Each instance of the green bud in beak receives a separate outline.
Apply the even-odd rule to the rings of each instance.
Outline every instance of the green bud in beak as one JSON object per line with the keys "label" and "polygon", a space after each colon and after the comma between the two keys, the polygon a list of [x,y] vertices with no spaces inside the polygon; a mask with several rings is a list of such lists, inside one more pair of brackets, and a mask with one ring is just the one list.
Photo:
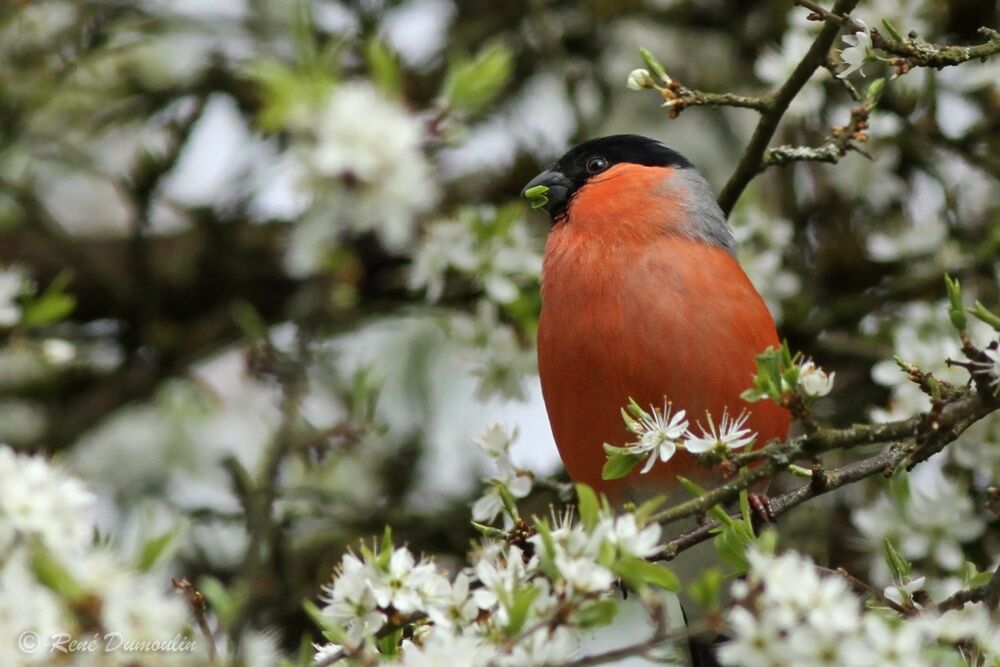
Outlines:
{"label": "green bud in beak", "polygon": [[543,208],[548,202],[548,197],[549,187],[545,185],[537,185],[523,191],[523,195],[528,201],[531,207],[534,209]]}

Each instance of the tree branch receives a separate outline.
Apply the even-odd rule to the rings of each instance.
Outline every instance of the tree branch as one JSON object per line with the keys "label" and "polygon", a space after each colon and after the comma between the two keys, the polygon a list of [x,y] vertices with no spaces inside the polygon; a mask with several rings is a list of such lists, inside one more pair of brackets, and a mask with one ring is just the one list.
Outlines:
{"label": "tree branch", "polygon": [[[883,34],[875,28],[869,28],[873,47],[900,57],[905,61],[905,69],[913,67],[930,67],[938,69],[958,65],[971,60],[984,59],[1000,52],[1000,32],[983,26],[979,32],[988,38],[985,43],[973,46],[949,45],[927,42],[911,33],[909,41],[901,41]],[[852,32],[866,32],[866,26],[848,15],[846,11],[841,11],[835,6],[831,12],[811,0],[792,0],[798,5],[809,9],[817,15],[817,19]]]}
{"label": "tree branch", "polygon": [[[724,214],[728,216],[745,188],[761,170],[765,152],[784,114],[792,101],[817,69],[823,65],[840,29],[838,23],[828,22],[790,76],[777,92],[769,100],[769,108],[764,111],[736,169],[719,196],[718,203]],[[859,0],[837,0],[832,11],[837,14],[849,13],[856,5]]]}
{"label": "tree branch", "polygon": [[835,126],[820,145],[815,147],[786,145],[771,148],[766,151],[761,164],[761,172],[772,166],[783,166],[794,162],[809,161],[830,163],[835,164],[851,150],[862,152],[853,142],[867,140],[868,118],[872,107],[871,103],[866,102],[852,110],[849,123],[845,126]]}
{"label": "tree branch", "polygon": [[[952,402],[935,406],[930,412],[904,420],[882,424],[860,424],[844,429],[824,429],[783,442],[772,443],[759,450],[735,457],[733,464],[743,466],[758,461],[763,461],[752,467],[743,467],[734,480],[691,500],[682,503],[654,515],[651,520],[665,524],[705,512],[715,505],[724,505],[735,500],[740,492],[785,469],[796,460],[837,449],[848,449],[862,445],[894,441],[894,446],[884,453],[815,477],[811,483],[773,500],[770,507],[775,516],[808,499],[858,480],[905,464],[909,469],[953,441],[972,424],[1000,407],[996,400],[988,400],[966,390]],[[713,526],[707,524],[668,543],[668,557],[705,539]],[[672,551],[669,546],[676,542]]]}

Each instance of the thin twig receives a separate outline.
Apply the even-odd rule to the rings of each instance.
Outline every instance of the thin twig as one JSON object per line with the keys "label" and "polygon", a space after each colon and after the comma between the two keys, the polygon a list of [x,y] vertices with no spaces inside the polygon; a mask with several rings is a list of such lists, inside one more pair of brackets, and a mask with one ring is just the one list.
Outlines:
{"label": "thin twig", "polygon": [[[782,118],[792,101],[817,69],[823,65],[840,29],[838,24],[829,21],[824,26],[806,54],[795,68],[790,76],[769,101],[769,108],[761,114],[761,118],[734,172],[720,194],[718,202],[724,214],[728,216],[736,202],[746,187],[761,170],[765,152]],[[858,0],[837,0],[832,11],[837,14],[846,14],[856,6]]]}
{"label": "thin twig", "polygon": [[[875,28],[869,28],[873,47],[900,57],[905,62],[905,69],[916,67],[930,67],[938,69],[958,65],[971,60],[984,59],[1000,52],[1000,33],[992,29],[984,27],[979,32],[988,38],[985,43],[973,46],[949,45],[928,42],[912,35],[908,41],[900,41],[884,34]],[[855,32],[866,32],[866,26],[849,16],[846,11],[840,11],[836,5],[832,10],[828,10],[812,0],[792,0],[798,5],[809,9],[828,25],[832,25]],[[899,63],[896,68],[901,67],[904,63]]]}

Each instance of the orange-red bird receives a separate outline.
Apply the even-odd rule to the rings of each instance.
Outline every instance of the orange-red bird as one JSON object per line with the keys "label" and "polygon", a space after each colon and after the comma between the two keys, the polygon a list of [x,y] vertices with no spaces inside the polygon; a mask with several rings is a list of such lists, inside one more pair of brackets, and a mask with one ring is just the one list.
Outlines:
{"label": "orange-red bird", "polygon": [[756,355],[779,341],[767,307],[733,255],[733,235],[704,178],[687,159],[657,141],[637,135],[615,135],[577,145],[525,187],[548,186],[546,209],[553,223],[546,245],[541,286],[542,304],[538,336],[538,361],[544,398],[556,444],[570,477],[606,494],[614,502],[641,501],[657,494],[673,495],[679,474],[709,486],[718,478],[683,451],[641,475],[638,468],[624,478],[605,482],[601,473],[606,457],[601,444],[623,445],[636,439],[626,428],[619,411],[632,397],[647,410],[670,401],[674,411],[685,409],[693,430],[710,413],[717,425],[726,409],[732,417],[748,410],[747,426],[758,434],[758,444],[788,435],[789,413],[768,400],[748,405],[739,395],[752,384]]}

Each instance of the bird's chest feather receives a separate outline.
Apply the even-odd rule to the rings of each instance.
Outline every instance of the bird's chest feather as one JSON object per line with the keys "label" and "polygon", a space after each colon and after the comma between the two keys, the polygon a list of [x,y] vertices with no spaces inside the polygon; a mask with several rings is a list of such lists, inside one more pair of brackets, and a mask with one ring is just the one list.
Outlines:
{"label": "bird's chest feather", "polygon": [[[777,340],[773,323],[762,301],[732,257],[722,249],[676,236],[604,242],[577,230],[554,230],[550,237],[543,274],[538,353],[543,392],[557,444],[570,475],[615,496],[634,496],[638,486],[661,483],[664,474],[681,474],[701,479],[710,473],[683,455],[653,474],[612,485],[601,481],[602,443],[623,444],[630,439],[619,413],[631,397],[646,407],[671,401],[675,410],[686,409],[693,426],[710,411],[717,420],[724,408],[738,411],[745,406],[738,395],[751,384],[755,355]],[[782,426],[767,415],[755,421],[766,437],[783,437]]]}

